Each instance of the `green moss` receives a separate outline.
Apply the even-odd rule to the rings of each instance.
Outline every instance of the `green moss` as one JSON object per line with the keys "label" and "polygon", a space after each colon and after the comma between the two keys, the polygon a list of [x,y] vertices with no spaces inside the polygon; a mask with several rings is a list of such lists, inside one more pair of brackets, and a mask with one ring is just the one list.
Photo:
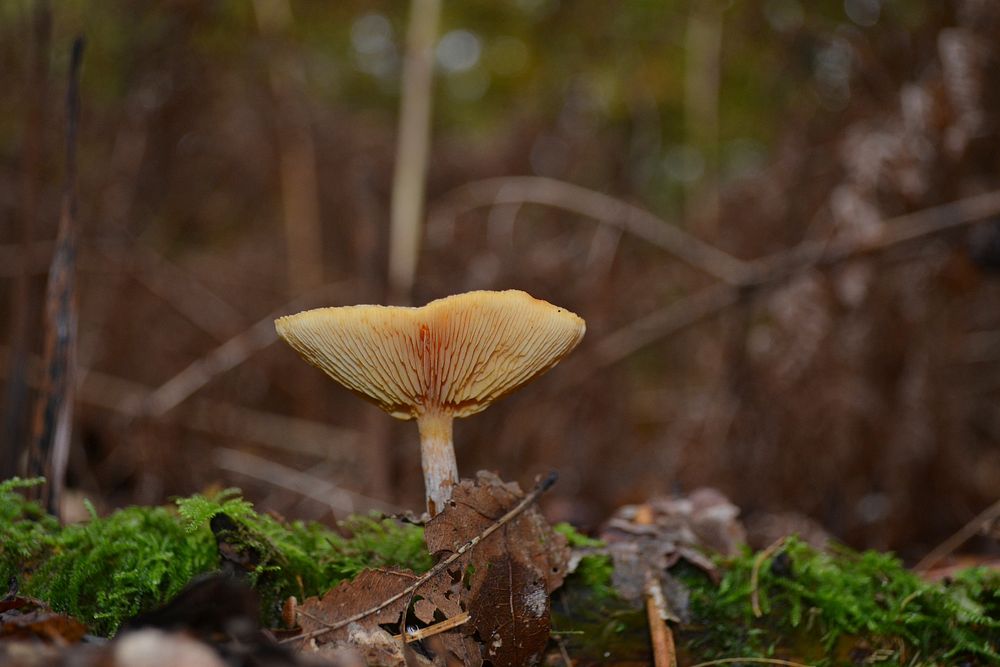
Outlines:
{"label": "green moss", "polygon": [[569,546],[576,549],[583,548],[601,548],[607,545],[600,539],[592,538],[581,533],[573,526],[566,522],[561,522],[553,526],[553,529],[567,538]]}
{"label": "green moss", "polygon": [[229,519],[224,541],[233,553],[246,555],[248,579],[261,595],[265,623],[277,624],[280,603],[291,594],[301,598],[321,593],[368,567],[397,566],[422,571],[431,567],[421,528],[374,517],[352,517],[341,525],[348,537],[314,522],[285,522],[258,512],[232,488],[210,497],[198,495],[176,501],[176,507],[130,507],[84,523],[62,527],[35,503],[28,501],[16,490],[39,482],[9,479],[0,488],[0,576],[4,582],[16,577],[22,593],[46,600],[54,609],[77,616],[97,634],[112,635],[124,619],[167,602],[196,575],[220,568],[216,538],[209,525],[212,518],[224,514]]}
{"label": "green moss", "polygon": [[[792,538],[778,552],[767,557],[747,551],[735,558],[716,560],[721,579],[717,585],[703,571],[683,561],[670,571],[689,588],[689,622],[674,627],[682,664],[729,658],[779,658],[822,667],[838,665],[1000,665],[1000,574],[986,569],[967,569],[946,583],[927,583],[909,571],[893,555],[875,552],[857,553],[842,547],[823,554]],[[606,557],[588,556],[553,598],[553,629],[573,657],[585,663],[617,660],[640,662],[649,661],[649,635],[644,610],[631,607],[612,592],[610,562]],[[753,570],[759,559],[757,588],[761,617],[752,612]],[[589,541],[584,548],[600,548]]]}
{"label": "green moss", "polygon": [[124,619],[163,603],[178,593],[194,575],[214,569],[218,561],[213,536],[205,531],[188,532],[169,509],[160,507],[152,508],[129,507],[104,518],[68,526],[53,535],[49,548],[40,555],[40,561],[33,572],[24,579],[22,589],[24,593],[47,601],[54,609],[68,613],[83,621],[97,634],[112,634]]}
{"label": "green moss", "polygon": [[753,567],[757,557],[749,553],[719,564],[724,574],[718,588],[701,572],[689,567],[681,570],[681,578],[691,589],[692,626],[684,629],[685,641],[692,653],[703,659],[738,656],[799,658],[817,665],[849,664],[860,659],[867,664],[1000,664],[1000,574],[983,569],[967,570],[948,584],[929,584],[910,572],[891,554],[872,552],[857,553],[841,547],[824,554],[795,539],[790,539],[778,553],[760,562],[757,588],[762,615],[756,617],[751,604]]}
{"label": "green moss", "polygon": [[[605,554],[600,553],[583,556],[574,571],[569,578],[571,584],[586,590],[596,599],[617,598],[617,594],[612,585],[612,577],[614,569],[611,558]],[[570,547],[577,549],[600,549],[606,546],[602,540],[589,537],[579,532],[570,524],[564,522],[555,525],[554,530],[567,538]]]}
{"label": "green moss", "polygon": [[52,535],[58,531],[59,525],[55,518],[48,515],[38,503],[27,501],[16,490],[39,485],[44,481],[40,479],[24,480],[16,477],[0,483],[0,534],[3,538],[0,542],[0,585],[5,585],[18,571],[21,564],[30,560],[49,543]]}

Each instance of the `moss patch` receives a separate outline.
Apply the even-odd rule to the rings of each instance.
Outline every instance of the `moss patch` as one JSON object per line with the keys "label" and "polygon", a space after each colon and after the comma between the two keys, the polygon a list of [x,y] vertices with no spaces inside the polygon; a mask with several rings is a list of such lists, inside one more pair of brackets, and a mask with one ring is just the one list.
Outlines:
{"label": "moss patch", "polygon": [[683,569],[680,576],[690,588],[693,625],[685,631],[688,648],[702,659],[741,656],[798,658],[819,665],[854,664],[879,665],[916,664],[1000,664],[1000,573],[980,568],[967,569],[951,581],[940,584],[927,583],[908,570],[893,555],[870,551],[859,553],[840,547],[826,553],[815,551],[799,540],[790,538],[779,552],[759,562],[757,587],[761,616],[755,616],[751,604],[753,569],[758,557],[750,553],[719,563],[724,575],[718,588],[694,568]]}
{"label": "moss patch", "polygon": [[[682,563],[670,571],[688,587],[690,622],[674,629],[682,664],[729,658],[780,658],[822,667],[841,665],[1000,665],[1000,573],[982,568],[967,569],[945,583],[927,583],[906,569],[894,555],[869,551],[858,553],[840,546],[827,553],[815,551],[798,539],[789,539],[780,550],[766,558],[748,551],[732,559],[716,559],[721,578],[718,586],[700,569]],[[644,611],[630,607],[615,596],[611,582],[612,564],[607,556],[587,556],[553,600],[553,628],[573,658],[583,664],[649,660],[649,638]],[[752,605],[754,564],[758,564],[757,591],[761,615],[756,617]],[[599,543],[578,543],[583,547],[600,547]]]}
{"label": "moss patch", "polygon": [[216,538],[209,526],[211,518],[224,514],[234,527],[225,538],[234,550],[254,554],[247,576],[261,595],[265,623],[277,626],[280,602],[290,595],[302,598],[324,592],[340,581],[352,578],[365,567],[398,566],[423,571],[432,565],[424,545],[422,528],[373,517],[353,517],[341,525],[347,537],[315,522],[283,522],[271,516],[259,514],[232,489],[210,497],[198,495],[176,501],[175,507],[129,507],[84,523],[62,527],[37,504],[26,500],[17,490],[38,482],[12,479],[0,485],[0,581],[17,580],[21,593],[45,600],[57,611],[68,613],[87,623],[93,633],[110,636],[125,619],[163,604],[179,592],[194,576],[220,568]]}

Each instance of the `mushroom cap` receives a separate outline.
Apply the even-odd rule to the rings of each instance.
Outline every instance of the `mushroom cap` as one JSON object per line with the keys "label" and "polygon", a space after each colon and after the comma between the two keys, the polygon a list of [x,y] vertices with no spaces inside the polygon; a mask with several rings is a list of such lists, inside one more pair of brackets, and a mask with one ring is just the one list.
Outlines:
{"label": "mushroom cap", "polygon": [[280,318],[275,321],[277,333],[306,360],[354,392],[371,401],[395,417],[406,420],[430,412],[443,412],[460,418],[486,409],[491,403],[548,370],[577,345],[585,333],[585,321],[573,313],[517,290],[501,291],[475,291],[439,299],[419,308],[372,305],[320,308]]}

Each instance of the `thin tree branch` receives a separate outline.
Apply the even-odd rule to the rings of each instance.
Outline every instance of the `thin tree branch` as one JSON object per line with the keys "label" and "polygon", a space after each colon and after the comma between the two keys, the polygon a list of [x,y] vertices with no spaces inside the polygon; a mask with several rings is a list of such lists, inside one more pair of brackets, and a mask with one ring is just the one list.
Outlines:
{"label": "thin tree branch", "polygon": [[663,249],[698,270],[732,284],[738,284],[745,279],[749,264],[722,251],[643,209],[605,194],[562,181],[544,177],[520,176],[487,179],[466,184],[448,193],[430,213],[428,224],[431,232],[440,236],[463,213],[482,207],[516,204],[537,204],[566,210],[594,220],[600,223],[618,228]]}
{"label": "thin tree branch", "polygon": [[148,396],[142,412],[158,418],[171,410],[207,384],[213,379],[231,370],[244,362],[255,353],[267,347],[277,340],[274,322],[276,317],[297,311],[328,299],[339,291],[340,284],[325,286],[291,302],[263,318],[250,327],[226,341],[189,365],[164,383]]}
{"label": "thin tree branch", "polygon": [[918,572],[927,571],[956,550],[991,522],[1000,517],[1000,500],[997,500],[971,520],[959,530],[931,551],[916,564],[913,569]]}
{"label": "thin tree branch", "polygon": [[65,180],[56,246],[49,272],[45,301],[45,337],[43,347],[43,369],[40,395],[35,408],[31,447],[28,453],[26,477],[45,476],[46,484],[33,490],[43,501],[49,512],[58,515],[72,435],[75,386],[78,309],[76,292],[77,220],[78,199],[77,184],[77,139],[80,110],[79,82],[84,46],[83,36],[78,36],[73,42],[66,98],[65,165]]}
{"label": "thin tree branch", "polygon": [[344,488],[327,480],[250,453],[227,448],[218,447],[213,450],[213,462],[221,469],[255,479],[288,490],[326,505],[332,510],[343,515],[374,510],[386,513],[399,513],[402,509],[387,503]]}
{"label": "thin tree branch", "polygon": [[998,190],[893,218],[883,223],[883,233],[876,238],[864,241],[807,241],[789,250],[753,262],[737,284],[716,284],[672,303],[632,322],[607,335],[596,344],[596,363],[589,365],[589,372],[615,364],[641,349],[663,338],[711,317],[738,303],[748,294],[775,287],[809,270],[828,268],[850,260],[879,254],[908,243],[931,237],[940,236],[1000,215],[1000,190]]}
{"label": "thin tree branch", "polygon": [[[319,457],[329,460],[334,457],[344,466],[352,465],[355,460],[360,435],[357,431],[310,420],[261,411],[222,401],[197,399],[171,414],[167,420],[189,430],[214,436],[252,442],[275,450]],[[79,404],[114,412],[129,418],[142,417],[141,408],[145,398],[152,390],[147,386],[128,380],[85,368],[79,368],[81,381],[76,389]],[[28,386],[37,387],[41,381],[41,364],[37,356],[28,358]],[[8,369],[0,367],[0,375],[6,375]],[[0,356],[7,352],[7,348],[0,347]]]}
{"label": "thin tree branch", "polygon": [[[108,261],[120,264],[141,284],[153,294],[163,300],[188,321],[217,340],[224,341],[246,324],[246,319],[242,314],[198,279],[139,240],[117,238],[113,240],[106,238],[88,239],[89,247],[81,247],[80,270],[96,273],[107,272]],[[56,248],[55,241],[35,241],[29,245],[13,244],[0,245],[0,277],[16,276],[21,268],[33,275],[45,273]]]}

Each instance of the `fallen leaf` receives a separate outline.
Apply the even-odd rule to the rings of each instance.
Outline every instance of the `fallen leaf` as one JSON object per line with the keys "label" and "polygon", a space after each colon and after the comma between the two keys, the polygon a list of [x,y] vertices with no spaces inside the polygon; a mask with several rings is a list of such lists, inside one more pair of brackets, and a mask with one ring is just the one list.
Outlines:
{"label": "fallen leaf", "polygon": [[86,625],[67,615],[54,612],[45,604],[32,598],[15,597],[0,602],[0,638],[5,640],[18,639],[40,639],[60,644],[71,644],[80,641],[86,633]]}
{"label": "fallen leaf", "polygon": [[[434,555],[447,556],[481,533],[511,509],[523,498],[524,494],[516,483],[505,483],[492,473],[480,470],[475,480],[463,480],[454,488],[452,497],[444,511],[429,521],[425,528],[425,538],[429,551]],[[471,563],[484,563],[506,556],[535,567],[544,579],[546,591],[550,593],[561,585],[567,573],[570,554],[565,537],[555,532],[536,507],[529,507],[525,511],[475,547],[471,552]],[[485,572],[479,568],[472,575],[471,588],[474,592],[482,583]]]}
{"label": "fallen leaf", "polygon": [[533,568],[508,556],[488,562],[482,585],[470,604],[471,622],[485,649],[485,657],[492,665],[528,665],[536,663],[548,642],[550,628],[549,599],[544,580]]}
{"label": "fallen leaf", "polygon": [[[398,630],[409,596],[405,596],[381,607],[376,611],[344,627],[322,632],[326,628],[380,605],[410,586],[418,577],[413,572],[397,569],[364,570],[354,580],[342,583],[321,597],[307,598],[295,611],[304,636],[321,633],[306,642],[302,649],[327,653],[353,648],[366,655],[372,647],[368,644],[379,645]],[[427,625],[464,613],[460,578],[446,570],[429,580],[413,593],[413,615]],[[464,664],[477,665],[481,663],[479,646],[470,638],[457,629],[440,634],[437,644]],[[390,657],[377,650],[383,659],[391,662]],[[392,640],[398,647],[400,642]]]}
{"label": "fallen leaf", "polygon": [[569,552],[565,538],[553,531],[537,509],[531,506],[463,553],[461,549],[489,528],[494,526],[526,497],[516,484],[506,484],[493,474],[480,472],[475,480],[464,480],[454,489],[451,502],[424,527],[428,549],[441,561],[462,552],[462,556],[420,585],[416,590],[387,603],[413,585],[420,577],[412,572],[398,569],[367,570],[318,598],[306,599],[295,611],[302,633],[301,649],[331,655],[353,650],[378,664],[402,665],[420,656],[407,654],[398,639],[387,645],[404,621],[422,628],[469,612],[469,622],[420,641],[421,650],[433,656],[434,664],[479,666],[487,659],[493,667],[534,664],[542,654],[549,638],[549,593],[561,584],[568,568]]}
{"label": "fallen leaf", "polygon": [[[554,532],[536,507],[530,507],[480,543],[457,562],[469,600],[468,607],[472,618],[465,631],[474,633],[483,644],[484,657],[494,666],[533,664],[540,656],[549,638],[549,593],[561,585],[568,569],[569,551],[565,537]],[[517,484],[503,482],[493,473],[479,472],[475,480],[464,480],[454,488],[452,497],[445,509],[426,525],[425,536],[429,550],[440,557],[447,557],[495,523],[516,505],[525,496]]]}

